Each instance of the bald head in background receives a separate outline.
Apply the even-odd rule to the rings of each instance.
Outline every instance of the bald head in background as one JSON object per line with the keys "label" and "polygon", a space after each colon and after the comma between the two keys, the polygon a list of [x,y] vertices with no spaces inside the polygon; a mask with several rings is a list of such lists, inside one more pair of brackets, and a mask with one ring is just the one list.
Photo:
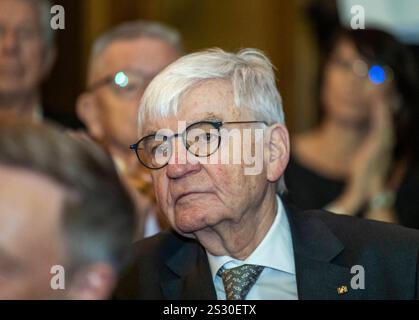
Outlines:
{"label": "bald head in background", "polygon": [[[138,106],[143,93],[150,80],[169,64],[177,59],[182,53],[179,34],[175,31],[158,23],[141,21],[123,24],[109,31],[96,40],[93,47],[88,70],[87,91],[80,96],[77,107],[78,116],[86,125],[91,136],[102,143],[108,148],[112,155],[123,162],[128,163],[134,158],[128,146],[136,141],[137,135],[137,120]],[[121,79],[118,83],[118,72]]]}
{"label": "bald head in background", "polygon": [[155,215],[154,193],[148,173],[140,167],[134,153],[129,149],[130,145],[136,142],[138,129],[137,118],[140,100],[148,84],[161,70],[181,56],[183,52],[180,35],[176,30],[158,23],[149,21],[134,21],[117,26],[99,37],[94,43],[91,54],[88,71],[87,90],[80,95],[77,104],[77,113],[80,119],[86,126],[89,134],[110,152],[119,172],[126,182],[136,200],[139,219],[137,239],[154,234],[166,225],[159,215]]}
{"label": "bald head in background", "polygon": [[128,258],[135,227],[134,205],[127,191],[121,182],[108,155],[90,141],[85,141],[69,136],[62,128],[45,123],[35,123],[28,119],[0,117],[0,299],[105,299],[109,297]]}

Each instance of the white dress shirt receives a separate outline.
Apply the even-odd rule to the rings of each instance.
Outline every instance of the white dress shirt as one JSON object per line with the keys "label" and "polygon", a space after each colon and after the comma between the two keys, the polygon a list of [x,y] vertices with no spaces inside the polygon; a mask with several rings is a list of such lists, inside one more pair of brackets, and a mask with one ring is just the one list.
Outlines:
{"label": "white dress shirt", "polygon": [[294,256],[291,233],[288,221],[281,199],[277,195],[277,213],[273,223],[267,234],[259,245],[247,259],[243,260],[238,260],[228,256],[214,256],[207,252],[210,267],[218,300],[225,300],[226,296],[222,279],[217,273],[222,266],[227,269],[233,268],[245,264],[251,264],[260,265],[265,267],[258,279],[247,295],[246,300],[294,300],[298,299],[295,270]]}

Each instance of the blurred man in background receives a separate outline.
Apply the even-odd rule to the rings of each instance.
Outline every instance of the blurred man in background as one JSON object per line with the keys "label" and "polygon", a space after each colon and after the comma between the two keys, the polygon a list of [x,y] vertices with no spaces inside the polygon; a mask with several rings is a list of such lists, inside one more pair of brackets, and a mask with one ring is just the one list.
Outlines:
{"label": "blurred man in background", "polygon": [[38,121],[43,117],[40,92],[40,85],[50,71],[55,59],[55,50],[53,44],[53,31],[50,25],[51,16],[50,11],[51,6],[48,0],[0,0],[0,114],[8,113],[17,114]]}
{"label": "blurred man in background", "polygon": [[137,190],[139,207],[147,214],[141,214],[143,223],[139,223],[138,237],[151,235],[159,231],[162,222],[158,223],[155,215],[151,214],[153,193],[150,180],[145,170],[140,167],[134,154],[129,149],[129,145],[136,141],[138,104],[146,87],[153,77],[169,64],[181,56],[182,52],[181,38],[178,32],[170,28],[154,22],[136,21],[122,24],[109,31],[98,38],[93,45],[88,69],[87,90],[79,97],[77,105],[77,113],[79,117],[86,126],[90,135],[97,141],[106,147],[111,154],[121,174],[132,188]]}
{"label": "blurred man in background", "polygon": [[135,226],[134,204],[121,182],[110,158],[96,146],[88,141],[82,141],[72,138],[59,129],[49,125],[35,123],[30,120],[0,119],[0,299],[106,299],[117,281],[119,271],[127,261]]}

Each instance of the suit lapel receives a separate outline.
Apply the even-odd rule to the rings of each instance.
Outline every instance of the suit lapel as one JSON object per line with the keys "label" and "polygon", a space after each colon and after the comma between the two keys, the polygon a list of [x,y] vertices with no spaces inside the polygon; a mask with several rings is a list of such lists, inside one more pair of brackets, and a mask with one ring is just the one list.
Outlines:
{"label": "suit lapel", "polygon": [[216,295],[211,274],[205,252],[201,246],[196,241],[183,238],[176,236],[179,247],[172,255],[166,257],[164,270],[162,270],[161,283],[160,283],[162,292],[165,299],[181,300],[184,299],[197,299],[206,300],[211,299],[216,300]]}
{"label": "suit lapel", "polygon": [[350,285],[351,277],[350,269],[349,268],[333,264],[328,262],[315,260],[300,256],[296,256],[297,283],[299,299],[303,300],[320,300],[351,299],[358,299],[361,292],[353,290]]}
{"label": "suit lapel", "polygon": [[[299,299],[354,299],[361,298],[365,290],[352,290],[350,284],[351,276],[350,267],[338,265],[332,262],[344,249],[344,245],[340,241],[320,218],[314,213],[300,211],[284,203],[291,230],[295,261],[298,295]],[[209,299],[216,300],[216,294],[207,258],[204,249],[195,241],[175,235],[170,238],[170,247],[177,250],[169,250],[170,254],[162,257],[165,262],[165,266],[161,272],[161,289],[165,299]]]}
{"label": "suit lapel", "polygon": [[285,206],[291,230],[293,243],[296,271],[297,287],[299,299],[355,299],[362,293],[351,289],[350,282],[352,275],[349,267],[338,265],[331,262],[336,257],[344,250],[344,246],[341,241],[337,238],[327,226],[315,213],[306,212],[302,212],[291,206]]}

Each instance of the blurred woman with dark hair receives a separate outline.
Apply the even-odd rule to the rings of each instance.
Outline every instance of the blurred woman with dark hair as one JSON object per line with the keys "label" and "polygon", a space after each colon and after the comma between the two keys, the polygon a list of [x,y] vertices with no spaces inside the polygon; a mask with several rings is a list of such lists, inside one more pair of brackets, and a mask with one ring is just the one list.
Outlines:
{"label": "blurred woman with dark hair", "polygon": [[339,29],[331,39],[325,52],[323,62],[320,69],[319,96],[321,111],[321,124],[310,132],[297,136],[293,142],[293,152],[285,176],[290,199],[302,208],[325,208],[338,214],[359,215],[366,218],[397,223],[419,229],[419,194],[418,133],[415,124],[418,119],[418,101],[419,83],[415,62],[409,51],[391,35],[379,30],[353,30]]}

